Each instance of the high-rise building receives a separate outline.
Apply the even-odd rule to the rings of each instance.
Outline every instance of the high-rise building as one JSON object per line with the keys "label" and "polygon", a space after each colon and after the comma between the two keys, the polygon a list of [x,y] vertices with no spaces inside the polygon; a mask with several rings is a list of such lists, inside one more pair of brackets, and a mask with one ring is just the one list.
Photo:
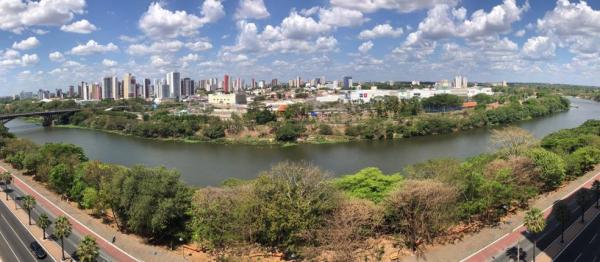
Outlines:
{"label": "high-rise building", "polygon": [[272,79],[271,84],[272,87],[278,86],[278,79],[276,78],[274,79]]}
{"label": "high-rise building", "polygon": [[192,80],[189,78],[184,78],[181,82],[181,95],[184,97],[193,95],[192,94],[192,86],[193,80]]}
{"label": "high-rise building", "polygon": [[224,92],[227,93],[229,92],[229,77],[226,73],[224,76],[223,82],[223,86],[222,87]]}
{"label": "high-rise building", "polygon": [[70,85],[68,89],[68,97],[72,97],[71,98],[75,96],[75,92],[74,87],[73,85]]}
{"label": "high-rise building", "polygon": [[151,80],[147,78],[145,79],[144,80],[143,93],[142,97],[146,99],[151,98],[152,96],[152,89]]}
{"label": "high-rise building", "polygon": [[135,96],[136,83],[135,78],[132,74],[128,73],[124,75],[123,84],[123,98],[127,99],[134,98]]}
{"label": "high-rise building", "polygon": [[468,87],[468,83],[467,78],[459,75],[455,77],[455,80],[453,84],[455,89],[456,88],[458,89],[461,88],[466,88]]}
{"label": "high-rise building", "polygon": [[111,92],[110,90],[111,96],[106,98],[111,98],[115,100],[119,99],[119,82],[117,77],[115,76],[109,78],[111,83],[110,85],[111,87]]}
{"label": "high-rise building", "polygon": [[112,91],[113,93],[113,89],[112,82],[113,84],[112,77],[104,77],[103,80],[102,85],[103,95],[103,99],[113,98]]}
{"label": "high-rise building", "polygon": [[181,84],[180,73],[178,72],[171,72],[166,75],[167,86],[168,84],[169,86],[169,97],[172,98],[177,98],[177,99],[181,97]]}
{"label": "high-rise building", "polygon": [[353,80],[351,76],[345,76],[343,79],[343,89],[348,89],[352,88],[353,82]]}

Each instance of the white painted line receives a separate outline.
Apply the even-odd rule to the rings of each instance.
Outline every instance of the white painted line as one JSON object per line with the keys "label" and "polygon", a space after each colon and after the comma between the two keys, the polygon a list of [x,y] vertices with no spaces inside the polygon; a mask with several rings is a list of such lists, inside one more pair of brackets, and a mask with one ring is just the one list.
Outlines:
{"label": "white painted line", "polygon": [[[598,175],[600,175],[600,172],[598,172],[589,179],[573,190],[566,195],[559,199],[559,200],[563,200],[567,198],[573,194],[577,191],[584,187],[584,185],[585,185],[593,180],[595,180]],[[496,243],[511,233],[508,233],[504,235],[497,239],[493,242],[478,250],[467,257],[459,261],[463,262],[469,259],[479,253],[483,250],[487,249],[490,246]],[[518,230],[525,225],[522,223],[513,229],[512,232],[514,232]],[[550,206],[546,208],[541,212],[544,213],[548,210],[554,206],[555,205],[550,205]]]}
{"label": "white painted line", "polygon": [[[592,217],[584,227],[584,228],[577,233],[574,238],[565,245],[563,245],[563,247],[555,257],[556,258],[560,257],[560,256],[567,248],[570,244],[578,238],[581,233],[585,232],[585,231],[590,224],[592,224],[592,223],[600,213],[599,213],[595,215],[597,216]],[[591,208],[593,208],[592,206]]]}
{"label": "white painted line", "polygon": [[[14,229],[14,228],[9,225],[9,223],[3,215],[2,218],[3,219],[5,223],[17,237],[16,237],[19,241],[25,248],[25,250],[29,250],[29,248],[23,241],[19,236],[19,235]],[[36,259],[31,252],[27,252],[35,261]],[[35,237],[34,238],[35,240]]]}
{"label": "white painted line", "polygon": [[[66,212],[61,208],[48,199],[42,194],[37,191],[26,183],[21,179],[14,175],[12,175],[13,177],[14,178],[18,180],[27,187],[34,192],[35,192],[49,203],[59,210],[64,214],[74,221],[75,221],[88,230],[98,238],[103,240],[107,243],[131,258],[135,261],[142,262],[112,243],[99,235],[84,224],[79,221]],[[8,171],[2,167],[0,167],[2,169],[5,171]]]}
{"label": "white painted line", "polygon": [[[14,256],[17,260],[18,261],[20,262],[19,256],[17,256],[15,252],[11,246],[10,245],[7,245],[8,247],[11,251]],[[9,242],[1,231],[0,230],[0,235],[4,240],[7,244],[9,243]],[[0,261],[2,261],[1,258]]]}
{"label": "white painted line", "polygon": [[598,234],[596,233],[593,237],[589,242],[588,244],[591,244],[596,238]]}
{"label": "white painted line", "polygon": [[574,262],[577,262],[579,260],[583,253],[579,253],[579,255],[575,258]]}

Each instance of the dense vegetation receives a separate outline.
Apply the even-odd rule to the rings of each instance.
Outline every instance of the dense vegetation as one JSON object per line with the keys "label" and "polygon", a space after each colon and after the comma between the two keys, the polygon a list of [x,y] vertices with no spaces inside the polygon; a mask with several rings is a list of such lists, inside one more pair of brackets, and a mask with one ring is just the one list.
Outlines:
{"label": "dense vegetation", "polygon": [[[105,100],[95,104],[79,105],[70,100],[45,103],[30,101],[15,101],[0,107],[0,113],[39,111],[62,108],[82,107],[82,111],[56,119],[58,124],[69,125],[113,132],[147,138],[227,142],[256,143],[333,142],[360,139],[373,140],[442,134],[488,126],[503,125],[564,111],[569,109],[569,100],[556,95],[560,90],[549,90],[528,88],[498,88],[495,96],[481,94],[469,99],[448,94],[438,95],[423,99],[400,99],[390,96],[374,98],[369,104],[328,104],[314,105],[310,103],[301,103],[289,105],[283,112],[275,112],[257,100],[248,105],[247,113],[240,115],[234,114],[228,119],[211,116],[207,111],[193,114],[181,113],[181,109],[193,108],[194,104],[166,104],[155,107],[142,100],[121,100],[117,101]],[[333,108],[335,113],[318,117],[312,116],[310,112]],[[473,109],[460,110],[463,102],[468,100],[476,101],[479,105]],[[126,106],[125,109],[108,111],[104,109],[115,106]],[[485,106],[498,102],[492,106]]]}
{"label": "dense vegetation", "polygon": [[228,180],[222,186],[193,189],[183,184],[176,171],[159,168],[134,167],[128,168],[88,160],[81,149],[73,145],[59,144],[36,145],[26,140],[14,138],[3,128],[0,134],[0,157],[16,168],[21,169],[57,193],[68,197],[95,215],[116,222],[120,230],[137,234],[154,243],[165,243],[182,238],[193,242],[221,257],[234,257],[257,248],[282,251],[288,256],[308,259],[344,261],[356,257],[377,257],[382,247],[373,244],[368,239],[389,238],[400,246],[420,253],[425,244],[433,243],[442,237],[455,237],[466,229],[478,228],[483,225],[493,224],[512,210],[526,207],[532,197],[555,189],[567,181],[582,175],[600,162],[600,120],[590,120],[579,127],[550,134],[537,143],[525,132],[517,128],[509,128],[495,131],[492,136],[498,151],[473,157],[461,162],[453,159],[438,159],[410,166],[398,173],[386,175],[377,168],[366,168],[357,173],[334,179],[327,173],[307,163],[281,163],[250,181]]}

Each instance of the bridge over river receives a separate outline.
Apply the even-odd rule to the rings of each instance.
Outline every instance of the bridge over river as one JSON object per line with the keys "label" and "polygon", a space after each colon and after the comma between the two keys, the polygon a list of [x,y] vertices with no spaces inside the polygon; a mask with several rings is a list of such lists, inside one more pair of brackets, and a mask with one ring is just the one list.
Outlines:
{"label": "bridge over river", "polygon": [[76,109],[69,109],[53,110],[34,112],[15,113],[9,114],[0,114],[0,123],[5,124],[12,120],[16,118],[25,117],[39,116],[43,117],[43,126],[49,126],[52,124],[52,120],[56,117],[61,115],[70,114],[81,111],[81,109],[74,108]]}

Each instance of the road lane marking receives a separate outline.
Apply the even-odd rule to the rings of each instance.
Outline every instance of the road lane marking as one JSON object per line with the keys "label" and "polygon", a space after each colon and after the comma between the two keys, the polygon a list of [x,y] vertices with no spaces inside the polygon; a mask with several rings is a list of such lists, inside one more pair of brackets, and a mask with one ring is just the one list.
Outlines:
{"label": "road lane marking", "polygon": [[[2,237],[7,244],[8,248],[10,249],[14,256],[17,260],[18,261],[20,262],[19,256],[17,256],[15,252],[11,246],[10,246],[9,242],[1,231],[0,232],[0,236],[2,236]],[[2,261],[0,258],[0,262]]]}
{"label": "road lane marking", "polygon": [[[559,258],[562,253],[566,250],[567,250],[570,245],[584,232],[585,232],[588,226],[592,224],[596,218],[600,213],[598,214],[595,215],[597,216],[592,217],[590,221],[589,219],[590,222],[583,226],[585,227],[577,233],[574,238],[565,245],[564,245],[560,251],[555,257],[555,258]],[[591,208],[593,208],[592,206]]]}
{"label": "road lane marking", "polygon": [[593,237],[589,242],[588,244],[591,244],[596,238],[598,234],[596,233]]}
{"label": "road lane marking", "polygon": [[[42,194],[40,193],[21,179],[15,175],[11,173],[12,177],[17,180],[26,187],[33,192],[42,198],[53,207],[61,211],[63,215],[65,215],[69,218],[74,221],[82,227],[86,229],[90,232],[99,240],[103,240],[107,245],[112,247],[120,252],[126,256],[134,260],[134,261],[141,262],[141,261],[119,247],[113,243],[112,243],[94,231],[62,209],[58,205],[51,201]],[[6,172],[10,172],[3,167],[0,165],[0,169],[4,170]],[[108,251],[106,255],[112,256]]]}
{"label": "road lane marking", "polygon": [[[591,181],[596,179],[596,177],[600,176],[600,171],[593,175],[593,176],[583,183],[578,187],[562,197],[557,201],[563,200],[569,197],[582,188],[584,188],[586,184],[590,183]],[[511,233],[507,233],[497,239],[493,242],[478,250],[471,254],[467,257],[461,260],[460,261],[460,262],[464,262],[475,256],[484,250],[493,245],[510,234]],[[523,224],[518,225],[520,226],[515,227],[512,231],[512,233],[520,229],[525,225]],[[554,206],[554,203],[546,208],[542,211],[543,214],[548,210]],[[1,167],[0,168],[4,169],[5,168]]]}
{"label": "road lane marking", "polygon": [[577,262],[579,260],[583,253],[579,253],[579,255],[575,258],[574,262]]}
{"label": "road lane marking", "polygon": [[[20,236],[9,223],[3,215],[2,217],[3,219],[8,226],[15,235],[16,237],[19,241],[25,248],[28,252],[27,252],[35,261],[36,259],[31,252],[29,252],[29,248],[28,247],[23,241]],[[35,237],[34,238],[35,240]]]}

